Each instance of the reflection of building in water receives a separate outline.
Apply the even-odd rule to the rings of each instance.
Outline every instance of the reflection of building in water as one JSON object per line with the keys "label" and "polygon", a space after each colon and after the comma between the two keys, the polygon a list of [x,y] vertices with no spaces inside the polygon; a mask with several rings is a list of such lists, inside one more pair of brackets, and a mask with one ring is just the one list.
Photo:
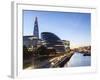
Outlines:
{"label": "reflection of building in water", "polygon": [[58,53],[64,52],[68,49],[66,48],[69,48],[70,44],[70,42],[65,40],[61,40],[58,36],[53,33],[49,32],[42,32],[41,35],[41,40],[39,37],[38,20],[36,16],[34,24],[34,28],[33,35],[25,36],[23,36],[23,45],[26,46],[29,51],[33,51],[34,50],[42,45],[45,45],[43,46],[47,47],[48,50],[54,50],[55,48],[57,54]]}
{"label": "reflection of building in water", "polygon": [[43,39],[46,43],[47,48],[50,49],[55,49],[56,51],[56,53],[65,52],[65,47],[62,41],[59,37],[54,34],[50,32],[43,32],[41,33],[42,41]]}

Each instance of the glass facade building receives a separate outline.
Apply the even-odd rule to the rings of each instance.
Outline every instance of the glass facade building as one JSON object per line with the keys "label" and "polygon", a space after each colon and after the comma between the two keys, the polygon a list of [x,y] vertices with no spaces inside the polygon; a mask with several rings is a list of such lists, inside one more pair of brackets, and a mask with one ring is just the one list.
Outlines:
{"label": "glass facade building", "polygon": [[41,39],[45,41],[46,43],[47,48],[50,49],[48,48],[52,49],[55,49],[57,53],[65,52],[66,50],[63,42],[58,36],[53,33],[49,32],[42,32],[41,35]]}
{"label": "glass facade building", "polygon": [[41,46],[42,44],[43,46],[43,44],[42,40],[37,38],[38,37],[32,36],[23,36],[23,44],[26,48],[27,46],[27,49],[33,51],[33,50],[36,46],[37,48]]}
{"label": "glass facade building", "polygon": [[34,25],[33,35],[39,39],[39,31],[38,24],[38,20],[36,16],[35,20]]}

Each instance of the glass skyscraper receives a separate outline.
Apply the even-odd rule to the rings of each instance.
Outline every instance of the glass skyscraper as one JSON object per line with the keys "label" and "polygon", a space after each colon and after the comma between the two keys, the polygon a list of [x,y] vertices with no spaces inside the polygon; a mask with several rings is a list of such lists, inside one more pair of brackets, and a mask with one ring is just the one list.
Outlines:
{"label": "glass skyscraper", "polygon": [[66,52],[64,51],[66,50],[62,40],[56,35],[54,33],[48,32],[42,32],[41,35],[42,41],[43,39],[46,43],[47,48],[55,49],[56,51],[56,53]]}
{"label": "glass skyscraper", "polygon": [[38,40],[39,38],[39,30],[38,25],[38,21],[37,17],[35,18],[34,27],[33,34],[36,38],[37,37]]}
{"label": "glass skyscraper", "polygon": [[24,40],[23,43],[27,48],[32,48],[32,51],[34,47],[37,47],[38,48],[43,45],[46,46],[47,49],[53,49],[57,52],[55,53],[61,53],[66,51],[66,49],[64,43],[58,36],[53,33],[49,32],[42,32],[41,34],[41,38],[39,38],[39,33],[38,20],[36,16],[35,20],[34,25],[33,35],[24,36],[23,39]]}

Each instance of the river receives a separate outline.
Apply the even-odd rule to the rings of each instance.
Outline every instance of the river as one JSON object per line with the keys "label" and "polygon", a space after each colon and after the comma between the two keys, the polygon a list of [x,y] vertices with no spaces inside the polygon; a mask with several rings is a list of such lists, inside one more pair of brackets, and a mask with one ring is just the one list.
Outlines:
{"label": "river", "polygon": [[69,61],[69,62],[66,63],[64,67],[74,67],[87,66],[91,66],[91,56],[83,56],[83,54],[75,52],[74,54]]}

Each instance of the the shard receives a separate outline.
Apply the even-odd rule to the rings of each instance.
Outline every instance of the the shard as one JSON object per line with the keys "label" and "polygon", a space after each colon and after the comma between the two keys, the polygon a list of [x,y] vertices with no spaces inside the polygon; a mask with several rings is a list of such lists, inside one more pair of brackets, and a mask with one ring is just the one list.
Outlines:
{"label": "the shard", "polygon": [[36,16],[34,24],[34,28],[33,35],[38,38],[36,39],[39,39],[39,31],[38,24],[38,20]]}

